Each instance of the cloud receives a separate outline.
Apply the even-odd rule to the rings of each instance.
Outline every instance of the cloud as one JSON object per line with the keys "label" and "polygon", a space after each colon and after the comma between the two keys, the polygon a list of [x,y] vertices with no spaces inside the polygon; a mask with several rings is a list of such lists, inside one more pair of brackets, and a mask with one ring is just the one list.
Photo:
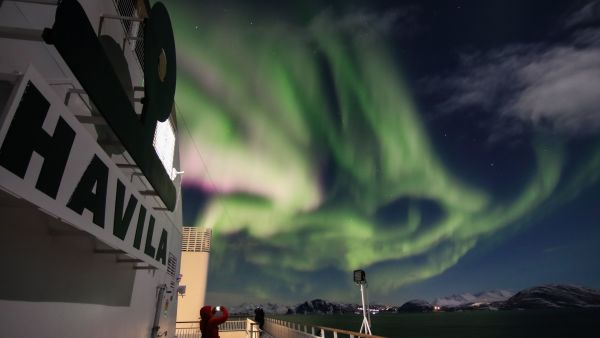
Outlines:
{"label": "cloud", "polygon": [[321,28],[325,27],[333,32],[347,34],[351,36],[363,38],[367,37],[377,37],[385,35],[393,35],[405,37],[413,36],[419,29],[418,21],[419,11],[417,7],[413,6],[400,7],[380,12],[369,9],[355,9],[346,12],[340,16],[335,15],[331,10],[326,10],[316,16],[313,25]]}
{"label": "cloud", "polygon": [[363,31],[389,32],[394,26],[400,15],[400,11],[392,11],[379,14],[371,12],[358,12],[350,13],[343,17],[339,22],[339,27],[343,29]]}
{"label": "cloud", "polygon": [[532,122],[536,125],[543,125],[548,124],[553,129],[573,133],[585,131],[597,131],[600,126],[600,48],[577,49],[572,47],[557,47],[545,51],[540,55],[536,55],[532,58],[520,60],[521,64],[515,69],[517,80],[525,88],[508,102],[504,112]]}
{"label": "cloud", "polygon": [[595,0],[589,3],[573,13],[568,17],[565,23],[565,27],[569,28],[588,25],[600,22],[600,1]]}
{"label": "cloud", "polygon": [[567,43],[553,44],[535,44],[515,45],[484,53],[462,55],[460,71],[446,78],[439,78],[434,81],[450,92],[450,97],[441,104],[442,111],[456,111],[466,108],[478,108],[486,112],[495,113],[501,118],[515,118],[523,123],[534,127],[570,135],[595,133],[600,130],[600,30],[588,30],[575,33]]}

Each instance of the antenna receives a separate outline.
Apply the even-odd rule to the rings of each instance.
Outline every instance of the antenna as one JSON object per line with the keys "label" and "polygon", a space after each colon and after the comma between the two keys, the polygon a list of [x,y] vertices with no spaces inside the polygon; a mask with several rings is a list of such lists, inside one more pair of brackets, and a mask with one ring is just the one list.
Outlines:
{"label": "antenna", "polygon": [[365,302],[365,298],[366,290],[365,285],[367,285],[366,276],[365,272],[362,270],[354,270],[353,274],[355,283],[360,286],[362,305],[363,319],[360,330],[359,332],[367,334],[372,336],[370,321],[367,316],[368,306]]}

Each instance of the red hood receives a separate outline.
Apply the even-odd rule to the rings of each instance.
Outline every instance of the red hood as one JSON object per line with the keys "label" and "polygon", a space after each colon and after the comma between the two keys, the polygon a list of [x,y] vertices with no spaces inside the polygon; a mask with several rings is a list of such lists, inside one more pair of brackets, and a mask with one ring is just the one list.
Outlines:
{"label": "red hood", "polygon": [[212,316],[212,307],[210,306],[205,306],[201,308],[200,313],[200,317],[205,320],[210,319]]}

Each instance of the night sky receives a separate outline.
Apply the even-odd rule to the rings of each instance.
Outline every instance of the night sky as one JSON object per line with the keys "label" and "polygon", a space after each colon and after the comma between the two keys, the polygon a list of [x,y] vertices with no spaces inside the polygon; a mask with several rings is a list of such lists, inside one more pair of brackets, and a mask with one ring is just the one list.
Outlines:
{"label": "night sky", "polygon": [[165,1],[173,19],[178,57],[177,108],[184,176],[184,224],[213,228],[207,303],[234,305],[246,302],[292,303],[315,298],[358,303],[360,298],[350,272],[355,269],[366,270],[371,301],[394,304],[415,298],[429,299],[456,293],[498,289],[518,290],[543,283],[567,283],[600,288],[600,1],[293,1]]}

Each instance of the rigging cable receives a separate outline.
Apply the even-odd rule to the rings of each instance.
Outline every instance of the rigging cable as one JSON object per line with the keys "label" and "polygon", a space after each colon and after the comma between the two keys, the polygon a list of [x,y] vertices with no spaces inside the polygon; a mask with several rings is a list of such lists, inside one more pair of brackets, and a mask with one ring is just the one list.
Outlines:
{"label": "rigging cable", "polygon": [[[188,127],[187,122],[182,114],[180,114],[181,110],[175,101],[176,112],[178,117],[181,117],[182,123],[190,139],[195,150],[198,155],[206,173],[209,182],[214,190],[214,191],[218,191],[217,187],[209,172],[208,167],[199,149],[193,136]],[[231,216],[230,218],[225,202],[222,206],[224,215],[228,220],[232,225],[233,223]]]}

